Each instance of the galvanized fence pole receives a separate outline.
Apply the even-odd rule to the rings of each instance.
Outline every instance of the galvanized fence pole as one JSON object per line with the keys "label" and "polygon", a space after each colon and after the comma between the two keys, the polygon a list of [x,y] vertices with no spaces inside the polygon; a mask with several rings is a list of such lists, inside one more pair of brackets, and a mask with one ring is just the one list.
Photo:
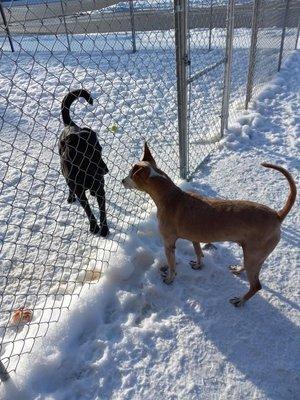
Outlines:
{"label": "galvanized fence pole", "polygon": [[188,175],[189,164],[188,157],[188,132],[187,109],[188,93],[187,70],[188,61],[187,42],[187,0],[174,0],[175,28],[176,61],[177,83],[178,116],[179,144],[180,168],[180,177],[186,179]]}
{"label": "galvanized fence pole", "polygon": [[130,16],[131,25],[132,39],[132,43],[133,53],[137,52],[136,51],[136,35],[135,26],[134,11],[133,0],[129,0]]}
{"label": "galvanized fence pole", "polygon": [[12,39],[9,28],[6,17],[2,4],[2,0],[0,0],[0,11],[4,25],[7,36],[10,44],[11,50],[13,52],[14,52],[14,48]]}
{"label": "galvanized fence pole", "polygon": [[63,0],[61,0],[60,4],[61,4],[62,13],[63,19],[65,30],[67,40],[68,48],[69,53],[71,50],[70,42],[68,33],[66,21],[65,16],[64,8],[63,4]]}
{"label": "galvanized fence pole", "polygon": [[224,130],[228,128],[229,106],[230,93],[231,87],[231,71],[232,59],[233,47],[234,25],[234,20],[235,0],[229,0],[227,11],[227,26],[225,58],[224,84],[223,89],[222,109],[221,116],[221,138],[224,134]]}
{"label": "galvanized fence pole", "polygon": [[211,50],[212,36],[213,20],[213,0],[210,0],[210,6],[209,23],[209,51]]}
{"label": "galvanized fence pole", "polygon": [[300,17],[299,15],[298,21],[298,25],[297,32],[296,36],[295,49],[296,50],[298,46],[299,35],[300,29]]}
{"label": "galvanized fence pole", "polygon": [[282,62],[283,53],[285,37],[286,27],[288,16],[289,10],[290,0],[286,0],[285,14],[284,15],[283,26],[282,31],[280,48],[278,66],[278,71],[280,71]]}
{"label": "galvanized fence pole", "polygon": [[252,25],[251,41],[249,59],[248,73],[247,82],[246,94],[245,105],[245,109],[247,109],[252,96],[253,85],[255,69],[256,62],[257,46],[257,39],[259,27],[259,21],[260,15],[259,15],[261,3],[261,0],[255,0],[253,5],[252,22],[251,27]]}
{"label": "galvanized fence pole", "polygon": [[3,382],[7,381],[10,377],[9,374],[6,369],[4,365],[0,359],[0,380]]}

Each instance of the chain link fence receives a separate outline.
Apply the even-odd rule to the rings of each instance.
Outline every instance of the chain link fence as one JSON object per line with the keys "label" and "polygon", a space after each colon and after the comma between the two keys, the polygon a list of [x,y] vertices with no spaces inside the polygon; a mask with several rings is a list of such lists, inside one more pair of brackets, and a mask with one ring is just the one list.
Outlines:
{"label": "chain link fence", "polygon": [[[68,309],[74,296],[79,296],[84,286],[95,283],[100,279],[119,246],[146,216],[151,206],[148,200],[137,192],[125,192],[120,182],[141,154],[143,141],[147,140],[159,164],[172,177],[189,177],[220,140],[229,119],[235,116],[278,68],[281,54],[283,61],[295,47],[300,3],[294,0],[274,1],[212,0],[100,1],[18,0],[1,2],[0,33],[1,48],[0,55],[0,115],[1,119],[0,184],[1,221],[0,226],[0,335],[1,379],[5,379],[11,371],[16,371],[21,355],[30,352],[37,338],[45,336],[51,323],[58,321],[64,309]],[[90,127],[96,132],[102,148],[102,156],[110,172],[104,178],[110,235],[106,238],[90,234],[87,218],[79,204],[67,204],[68,188],[60,170],[58,142],[63,126],[61,118],[61,101],[69,91],[83,88],[89,91],[94,100],[93,106],[82,100],[73,103],[71,114],[77,125]],[[89,201],[93,210],[99,209],[92,196]]]}
{"label": "chain link fence", "polygon": [[300,3],[294,0],[264,0],[206,1],[198,1],[199,8],[194,8],[194,2],[190,1],[187,13],[187,31],[183,33],[187,38],[189,52],[188,67],[186,82],[188,103],[188,127],[186,131],[179,128],[181,136],[185,137],[186,144],[186,153],[181,155],[181,177],[191,177],[201,161],[205,159],[216,146],[222,136],[227,125],[235,119],[243,109],[247,108],[253,96],[258,94],[262,87],[278,70],[287,57],[296,46],[300,8]]}
{"label": "chain link fence", "polygon": [[[1,217],[0,326],[1,360],[8,372],[16,369],[21,355],[30,351],[37,338],[45,335],[51,323],[58,320],[63,310],[68,308],[74,296],[78,296],[84,285],[98,281],[118,247],[146,214],[149,205],[144,196],[123,190],[121,180],[141,154],[143,141],[147,139],[160,164],[174,178],[176,174],[178,149],[174,29],[156,30],[151,26],[157,22],[149,16],[147,31],[137,33],[135,39],[138,51],[134,53],[129,4],[116,5],[105,9],[105,13],[97,10],[83,11],[74,15],[67,13],[64,20],[56,1],[19,5],[9,3],[4,8],[14,48],[12,53],[8,37],[3,31],[1,47],[0,79],[2,88],[0,96],[1,118]],[[110,171],[105,177],[107,214],[110,236],[106,239],[90,233],[87,219],[80,204],[67,204],[68,188],[60,170],[58,150],[58,138],[63,128],[60,109],[63,97],[71,90],[86,88],[94,99],[94,107],[83,101],[75,102],[70,113],[78,125],[91,127],[96,133],[103,149],[102,156]],[[31,323],[13,319],[14,313],[20,309],[32,311]],[[89,199],[93,211],[98,208],[93,199]],[[71,7],[71,1],[62,3],[64,8]],[[122,32],[114,32],[119,27]]]}
{"label": "chain link fence", "polygon": [[280,68],[282,64],[290,53],[295,49],[297,33],[297,22],[299,17],[300,3],[293,0],[257,0],[254,2],[255,10],[255,14],[253,17],[253,22],[255,26],[252,39],[253,45],[252,52],[250,55],[250,72],[248,76],[248,91],[246,101],[246,107],[254,94],[257,95],[263,86]]}

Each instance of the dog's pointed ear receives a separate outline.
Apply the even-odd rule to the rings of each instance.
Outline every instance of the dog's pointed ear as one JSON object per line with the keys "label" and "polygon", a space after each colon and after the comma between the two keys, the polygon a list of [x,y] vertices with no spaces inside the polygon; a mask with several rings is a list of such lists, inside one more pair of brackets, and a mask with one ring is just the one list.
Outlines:
{"label": "dog's pointed ear", "polygon": [[152,155],[148,146],[147,142],[145,140],[144,146],[144,150],[143,155],[141,159],[141,161],[146,161],[150,163],[155,166],[156,166],[156,163]]}

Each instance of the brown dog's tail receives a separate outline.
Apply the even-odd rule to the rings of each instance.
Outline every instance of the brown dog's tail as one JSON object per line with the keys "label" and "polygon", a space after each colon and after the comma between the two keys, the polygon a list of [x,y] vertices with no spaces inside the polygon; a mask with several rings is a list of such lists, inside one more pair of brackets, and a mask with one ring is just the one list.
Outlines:
{"label": "brown dog's tail", "polygon": [[297,192],[295,182],[292,176],[288,171],[283,168],[276,165],[271,164],[267,163],[262,163],[261,165],[265,167],[274,169],[280,172],[285,176],[289,183],[290,188],[290,192],[288,198],[284,207],[280,210],[277,213],[280,220],[283,221],[291,209],[295,201]]}
{"label": "brown dog's tail", "polygon": [[93,105],[93,100],[90,94],[90,93],[83,89],[78,89],[80,90],[76,90],[72,91],[65,96],[62,102],[61,109],[63,122],[65,126],[69,125],[74,126],[75,124],[72,120],[70,116],[70,107],[73,102],[80,97],[83,97],[89,104]]}

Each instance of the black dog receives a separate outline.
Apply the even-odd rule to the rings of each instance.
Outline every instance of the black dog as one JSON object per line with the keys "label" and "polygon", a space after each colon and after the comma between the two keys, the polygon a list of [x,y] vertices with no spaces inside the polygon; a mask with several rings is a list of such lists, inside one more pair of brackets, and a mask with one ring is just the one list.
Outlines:
{"label": "black dog", "polygon": [[[95,233],[100,232],[101,236],[106,237],[109,233],[106,217],[105,202],[104,179],[104,175],[108,172],[108,168],[102,159],[102,148],[99,143],[95,132],[88,128],[79,128],[71,119],[69,110],[72,103],[81,96],[90,104],[93,105],[93,100],[89,93],[85,90],[74,90],[64,97],[62,104],[62,118],[65,126],[59,140],[59,152],[61,160],[61,169],[70,191],[68,199],[68,203],[76,202],[76,195],[81,205],[86,213],[90,223],[90,232]],[[95,217],[90,208],[85,192],[89,189],[92,196],[96,196],[100,211],[100,228],[98,225]]]}

